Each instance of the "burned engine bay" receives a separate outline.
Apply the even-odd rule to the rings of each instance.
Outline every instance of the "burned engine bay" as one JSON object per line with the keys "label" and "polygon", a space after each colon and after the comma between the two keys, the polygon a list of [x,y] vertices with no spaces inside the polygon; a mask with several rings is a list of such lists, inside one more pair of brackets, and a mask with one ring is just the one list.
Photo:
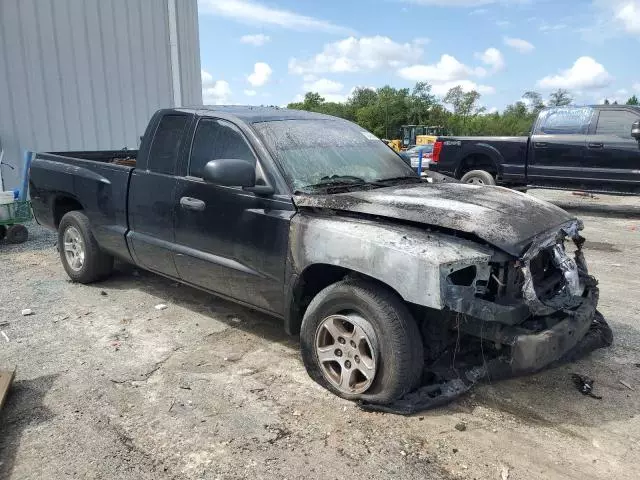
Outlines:
{"label": "burned engine bay", "polygon": [[589,275],[582,249],[584,238],[579,234],[583,224],[578,220],[572,220],[555,229],[536,236],[519,258],[498,252],[493,255],[490,262],[463,266],[451,266],[442,272],[441,293],[445,308],[441,310],[415,308],[414,314],[421,325],[425,348],[425,366],[423,376],[423,386],[390,405],[360,403],[363,409],[404,414],[410,414],[447,403],[467,391],[478,382],[496,380],[535,372],[548,367],[575,360],[596,349],[612,345],[612,332],[597,308],[599,290],[595,278]]}

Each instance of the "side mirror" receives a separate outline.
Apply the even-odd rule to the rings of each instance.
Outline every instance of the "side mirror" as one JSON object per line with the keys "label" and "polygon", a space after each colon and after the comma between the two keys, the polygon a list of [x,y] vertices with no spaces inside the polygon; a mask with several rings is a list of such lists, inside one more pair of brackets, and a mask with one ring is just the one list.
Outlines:
{"label": "side mirror", "polygon": [[631,132],[631,136],[637,140],[640,141],[640,121],[637,121],[632,124]]}
{"label": "side mirror", "polygon": [[210,161],[204,166],[203,177],[206,182],[217,185],[227,186],[254,187],[256,179],[255,174],[255,165],[244,160],[236,159],[221,159]]}

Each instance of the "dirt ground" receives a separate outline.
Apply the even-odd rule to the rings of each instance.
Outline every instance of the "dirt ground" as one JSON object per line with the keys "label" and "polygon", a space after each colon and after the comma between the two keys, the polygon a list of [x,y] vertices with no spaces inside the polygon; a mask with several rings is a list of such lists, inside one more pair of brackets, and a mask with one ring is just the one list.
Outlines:
{"label": "dirt ground", "polygon": [[[596,352],[577,363],[528,377],[483,385],[447,407],[408,417],[363,412],[351,403],[332,396],[308,379],[298,353],[298,339],[286,337],[280,322],[162,278],[124,266],[109,280],[89,287],[71,283],[59,263],[53,234],[33,225],[30,242],[22,246],[0,246],[0,366],[17,365],[17,376],[6,404],[0,414],[0,479],[241,479],[245,478],[324,479],[360,478],[429,479],[638,479],[640,458],[640,199],[631,197],[577,197],[567,193],[537,191],[532,194],[581,211],[585,226],[587,260],[601,287],[600,308],[614,329],[615,346]],[[570,375],[574,371],[595,378],[595,391],[603,400],[583,396],[573,388]],[[24,308],[33,309],[33,316],[21,316]],[[153,308],[162,302],[168,306],[164,311]]]}

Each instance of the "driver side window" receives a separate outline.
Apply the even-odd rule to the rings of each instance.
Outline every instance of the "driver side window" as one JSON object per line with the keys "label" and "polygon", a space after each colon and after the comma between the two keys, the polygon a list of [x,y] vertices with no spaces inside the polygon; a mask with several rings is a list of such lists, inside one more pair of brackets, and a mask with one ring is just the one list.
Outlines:
{"label": "driver side window", "polygon": [[233,124],[224,120],[206,118],[200,120],[197,126],[192,146],[189,164],[188,175],[193,177],[202,178],[204,167],[210,160],[225,159],[240,159],[255,164],[256,160],[251,149],[240,130]]}

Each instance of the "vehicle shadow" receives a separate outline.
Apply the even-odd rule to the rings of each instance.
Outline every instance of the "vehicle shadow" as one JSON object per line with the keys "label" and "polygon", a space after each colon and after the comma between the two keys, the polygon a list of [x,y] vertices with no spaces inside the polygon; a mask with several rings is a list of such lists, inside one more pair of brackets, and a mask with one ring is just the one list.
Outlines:
{"label": "vehicle shadow", "polygon": [[25,429],[32,428],[36,425],[50,420],[55,416],[43,403],[44,398],[58,376],[57,374],[43,376],[30,380],[22,380],[14,381],[9,392],[6,402],[0,413],[0,479],[10,479],[15,465],[16,457],[20,444],[21,437]]}
{"label": "vehicle shadow", "polygon": [[299,350],[299,339],[286,334],[282,320],[232,302],[216,296],[215,295],[138,268],[132,265],[118,262],[112,276],[99,285],[120,290],[136,289],[157,298],[159,304],[169,302],[197,313],[206,315],[224,323],[229,326],[266,339],[271,342],[276,342],[294,350]]}
{"label": "vehicle shadow", "polygon": [[[625,344],[599,350],[574,363],[564,365],[532,375],[511,379],[478,384],[467,394],[454,401],[449,406],[429,412],[437,416],[447,411],[451,412],[472,410],[474,406],[480,405],[515,415],[523,422],[562,430],[568,424],[580,426],[599,426],[608,422],[628,418],[634,412],[640,411],[640,401],[637,396],[628,396],[629,390],[618,382],[620,378],[625,378],[634,385],[640,385],[640,369],[630,360],[625,364],[620,364],[620,357],[629,357],[628,342],[640,345],[640,330],[624,331]],[[138,290],[157,298],[159,303],[172,303],[176,305],[221,321],[231,327],[285,346],[297,355],[299,348],[299,338],[287,336],[280,320],[219,298],[213,295],[129,265],[118,264],[113,276],[97,286],[125,290]],[[581,395],[575,388],[569,375],[573,372],[583,373],[596,380],[596,389],[604,398],[599,400]],[[618,334],[623,325],[613,324],[614,335]]]}

